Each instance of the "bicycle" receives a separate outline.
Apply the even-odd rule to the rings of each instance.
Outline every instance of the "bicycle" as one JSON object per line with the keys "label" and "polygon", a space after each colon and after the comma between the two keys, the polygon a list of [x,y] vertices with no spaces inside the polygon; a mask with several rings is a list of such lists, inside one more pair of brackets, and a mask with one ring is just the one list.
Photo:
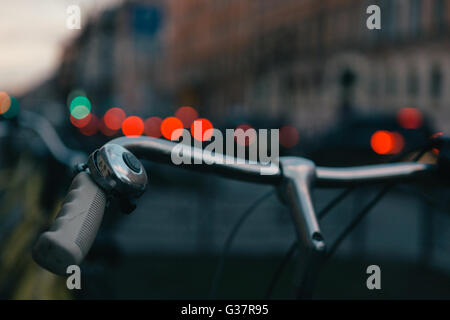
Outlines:
{"label": "bicycle", "polygon": [[[274,186],[278,192],[280,199],[289,206],[297,235],[297,240],[291,247],[285,260],[289,258],[295,250],[299,250],[303,258],[298,269],[297,299],[311,298],[321,267],[336,250],[345,238],[371,209],[393,186],[397,182],[401,182],[448,176],[450,169],[450,140],[443,137],[435,137],[421,149],[415,160],[419,160],[424,153],[436,147],[440,150],[437,164],[427,164],[416,161],[343,168],[319,167],[306,158],[294,157],[280,157],[278,163],[265,164],[248,162],[241,164],[226,155],[216,154],[204,154],[202,149],[186,145],[182,147],[183,154],[191,159],[191,163],[202,163],[195,165],[180,165],[189,169],[213,173],[229,178]],[[176,143],[148,137],[120,137],[112,140],[91,154],[87,162],[79,167],[79,171],[72,183],[59,213],[50,230],[40,236],[33,249],[33,257],[37,263],[47,270],[60,275],[65,275],[68,265],[79,265],[87,254],[94,240],[102,219],[106,207],[113,201],[118,201],[123,211],[130,212],[135,208],[135,200],[141,196],[147,185],[147,175],[144,167],[137,157],[161,163],[172,164],[171,155]],[[318,221],[358,185],[388,183],[360,213],[328,250]],[[312,187],[344,187],[348,188],[328,205],[320,214],[316,215],[310,192]],[[245,214],[231,233],[226,243],[223,256],[225,256],[235,232],[245,219]],[[212,291],[213,296],[221,270],[223,258],[217,272]],[[271,289],[275,285],[278,277],[283,268],[283,262],[272,282]],[[272,170],[272,175],[261,175],[262,170]]]}

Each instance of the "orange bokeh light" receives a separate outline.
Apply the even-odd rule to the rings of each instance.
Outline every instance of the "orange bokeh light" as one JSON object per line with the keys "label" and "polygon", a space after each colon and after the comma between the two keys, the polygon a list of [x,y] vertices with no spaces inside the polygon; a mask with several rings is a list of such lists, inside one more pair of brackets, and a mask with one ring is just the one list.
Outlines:
{"label": "orange bokeh light", "polygon": [[0,115],[6,113],[9,109],[11,105],[11,99],[7,93],[5,92],[0,91]]}
{"label": "orange bokeh light", "polygon": [[191,133],[194,138],[195,139],[199,141],[207,141],[211,139],[213,131],[209,129],[213,129],[213,125],[212,124],[209,120],[205,118],[201,118],[194,121],[191,126]]}
{"label": "orange bokeh light", "polygon": [[375,152],[382,155],[395,154],[399,153],[403,150],[404,146],[404,139],[402,135],[396,132],[391,132],[383,130],[379,130],[381,131],[377,131],[372,135],[370,143],[373,150]]}
{"label": "orange bokeh light", "polygon": [[161,134],[168,140],[175,140],[179,139],[182,134],[181,130],[175,133],[175,130],[179,129],[183,129],[183,124],[181,120],[176,117],[168,117],[162,121],[160,129],[161,129]]}
{"label": "orange bokeh light", "polygon": [[141,136],[144,131],[144,123],[142,119],[137,116],[131,116],[127,118],[122,122],[122,131],[125,136]]}
{"label": "orange bokeh light", "polygon": [[399,124],[402,128],[409,129],[417,129],[421,127],[423,123],[423,116],[420,110],[413,108],[403,108],[398,111],[397,116],[397,120]]}
{"label": "orange bokeh light", "polygon": [[193,108],[189,106],[181,106],[175,113],[175,117],[179,118],[183,124],[184,128],[190,128],[194,120],[198,118],[198,114],[196,110]]}
{"label": "orange bokeh light", "polygon": [[120,108],[110,108],[105,114],[103,118],[104,123],[107,128],[114,131],[119,130],[122,126],[123,121],[125,120],[126,116],[125,112]]}
{"label": "orange bokeh light", "polygon": [[161,137],[161,127],[162,119],[158,117],[151,117],[147,119],[146,119],[144,123],[144,131],[147,136],[152,137],[158,138]]}

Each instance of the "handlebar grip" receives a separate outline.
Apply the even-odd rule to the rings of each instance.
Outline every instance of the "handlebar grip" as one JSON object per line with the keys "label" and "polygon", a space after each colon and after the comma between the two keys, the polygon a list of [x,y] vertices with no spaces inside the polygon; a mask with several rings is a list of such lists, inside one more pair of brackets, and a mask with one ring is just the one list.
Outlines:
{"label": "handlebar grip", "polygon": [[37,241],[33,249],[33,259],[42,267],[54,273],[62,275],[66,275],[66,270],[69,265],[79,265],[85,257],[93,243],[100,225],[104,213],[106,202],[106,196],[103,190],[94,183],[88,173],[82,171],[74,179],[71,185],[68,193],[64,200],[61,208],[49,231],[42,234]]}

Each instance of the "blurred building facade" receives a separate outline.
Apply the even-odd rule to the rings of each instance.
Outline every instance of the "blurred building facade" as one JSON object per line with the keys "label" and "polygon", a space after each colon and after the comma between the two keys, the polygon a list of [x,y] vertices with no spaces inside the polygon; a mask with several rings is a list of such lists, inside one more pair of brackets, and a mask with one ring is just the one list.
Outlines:
{"label": "blurred building facade", "polygon": [[[417,107],[433,116],[438,127],[442,129],[450,122],[450,60],[449,49],[450,21],[450,0],[167,0],[133,0],[113,9],[109,9],[85,25],[80,36],[66,45],[61,60],[61,65],[54,78],[27,96],[50,97],[49,88],[54,88],[59,101],[65,104],[74,90],[85,91],[93,103],[95,112],[100,115],[110,107],[122,107],[130,114],[168,116],[180,105],[191,105],[217,123],[235,115],[288,118],[291,125],[314,134],[346,113],[349,107],[367,111],[378,110],[394,111],[402,107]],[[381,8],[381,30],[367,30],[367,6],[377,3]]]}
{"label": "blurred building facade", "polygon": [[[265,116],[287,115],[297,128],[318,130],[334,120],[349,105],[368,111],[381,109],[392,110],[403,107],[417,107],[434,116],[438,126],[442,128],[450,122],[450,57],[449,52],[450,14],[450,0],[386,0],[382,1],[340,0],[258,0],[169,0],[170,21],[167,40],[168,63],[168,83],[176,93],[180,104],[197,103],[219,118],[237,112],[258,113]],[[380,5],[382,30],[370,30],[366,27],[367,7],[373,4]]]}

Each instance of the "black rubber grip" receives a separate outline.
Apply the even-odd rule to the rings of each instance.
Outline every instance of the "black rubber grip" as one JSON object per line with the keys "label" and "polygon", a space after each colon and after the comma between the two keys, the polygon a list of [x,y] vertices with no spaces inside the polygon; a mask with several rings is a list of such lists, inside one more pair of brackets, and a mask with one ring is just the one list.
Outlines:
{"label": "black rubber grip", "polygon": [[42,234],[37,241],[33,249],[33,258],[42,267],[54,273],[62,275],[66,275],[67,267],[71,265],[79,265],[87,254],[94,241],[104,213],[106,202],[106,197],[104,191],[97,186],[92,180],[88,173],[82,171],[74,179],[71,185],[68,193],[64,200],[61,208],[49,231]]}

